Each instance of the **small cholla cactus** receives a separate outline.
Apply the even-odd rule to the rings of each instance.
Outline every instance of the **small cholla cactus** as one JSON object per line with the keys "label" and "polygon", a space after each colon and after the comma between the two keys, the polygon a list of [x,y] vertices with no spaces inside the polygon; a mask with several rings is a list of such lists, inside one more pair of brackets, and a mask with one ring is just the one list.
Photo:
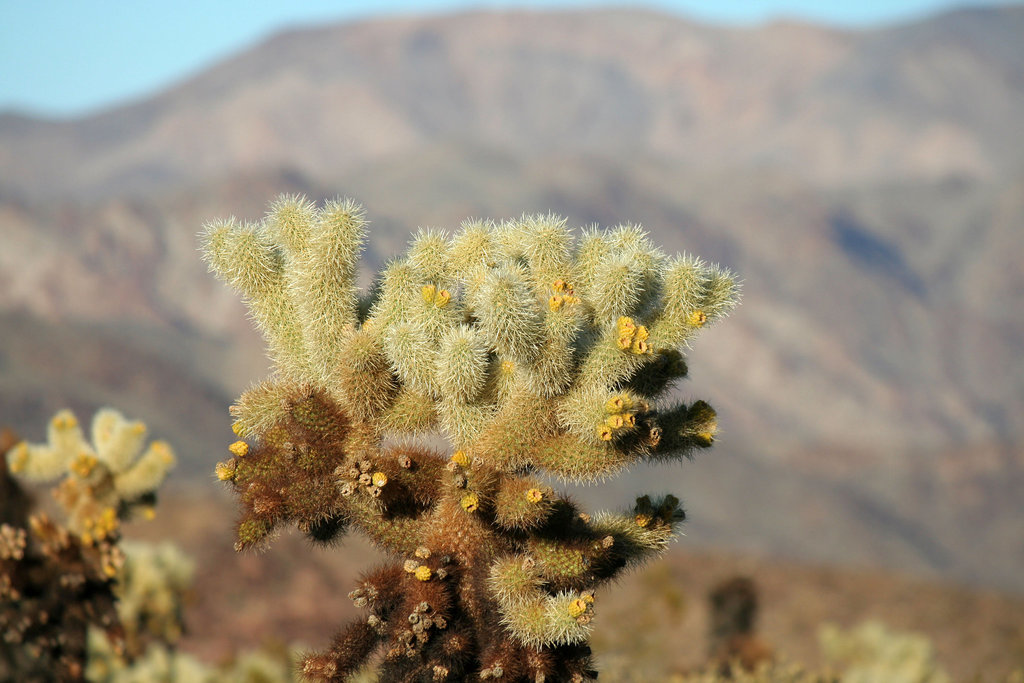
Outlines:
{"label": "small cholla cactus", "polygon": [[[231,484],[242,502],[236,548],[260,546],[283,524],[294,524],[312,539],[328,543],[351,527],[363,532],[394,560],[365,576],[350,597],[369,614],[341,630],[327,649],[304,658],[302,673],[314,680],[345,681],[378,649],[383,651],[379,672],[382,681],[456,681],[474,678],[508,681],[583,681],[595,677],[587,642],[598,586],[664,550],[684,514],[675,496],[643,497],[627,512],[587,515],[547,483],[550,476],[576,482],[604,479],[639,461],[676,461],[714,441],[716,414],[706,402],[676,403],[666,393],[688,370],[679,348],[735,304],[738,286],[730,273],[691,257],[668,258],[634,225],[585,233],[577,243],[562,218],[532,215],[504,223],[469,221],[453,236],[438,230],[419,230],[405,256],[389,263],[370,292],[361,297],[354,282],[366,224],[361,207],[350,201],[332,201],[320,209],[301,198],[284,196],[258,225],[223,220],[206,225],[202,245],[212,270],[241,292],[267,339],[276,374],[244,393],[232,409],[237,441],[229,447],[232,457],[216,466],[217,477]],[[450,455],[434,451],[421,437],[440,432],[450,442]]]}
{"label": "small cholla cactus", "polygon": [[0,519],[0,653],[0,680],[78,680],[85,674],[90,626],[101,630],[115,653],[124,651],[124,633],[115,608],[115,582],[124,565],[124,554],[119,546],[121,522],[137,510],[151,511],[154,493],[174,459],[168,445],[156,441],[143,453],[146,430],[140,422],[128,422],[116,411],[105,409],[97,413],[92,426],[92,444],[86,441],[73,413],[61,410],[50,422],[47,444],[18,443],[1,460],[0,489],[24,501],[20,488],[8,472],[39,481],[66,475],[53,492],[68,516],[65,526],[40,513],[29,517],[26,509],[2,506],[5,517]]}
{"label": "small cholla cactus", "polygon": [[103,408],[96,413],[91,424],[91,443],[86,440],[76,417],[68,410],[62,410],[51,419],[48,430],[48,441],[44,444],[19,443],[7,453],[7,463],[12,473],[33,481],[48,481],[67,474],[55,491],[55,495],[67,512],[69,529],[80,536],[87,545],[115,535],[121,522],[135,514],[152,515],[155,491],[176,461],[171,448],[164,441],[154,441],[143,451],[148,430],[141,421],[127,421],[121,413],[111,408]]}
{"label": "small cholla cactus", "polygon": [[826,624],[819,628],[818,637],[826,659],[843,669],[842,680],[851,683],[868,683],[872,681],[889,681],[893,683],[948,683],[951,679],[935,659],[934,647],[927,637],[917,633],[895,631],[876,621],[867,621],[845,631],[834,624]]}

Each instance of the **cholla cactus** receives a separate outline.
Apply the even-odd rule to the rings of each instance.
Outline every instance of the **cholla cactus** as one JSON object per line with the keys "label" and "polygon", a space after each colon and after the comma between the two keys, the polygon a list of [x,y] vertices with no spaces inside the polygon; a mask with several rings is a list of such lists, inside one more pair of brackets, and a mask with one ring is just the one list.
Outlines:
{"label": "cholla cactus", "polygon": [[909,632],[897,632],[876,621],[867,621],[845,631],[834,624],[825,624],[819,629],[818,637],[826,659],[839,665],[843,669],[842,681],[849,683],[869,683],[873,681],[889,681],[893,683],[948,683],[951,679],[935,659],[934,647],[926,636]]}
{"label": "cholla cactus", "polygon": [[8,471],[39,481],[66,476],[53,492],[67,513],[67,525],[59,524],[41,513],[27,518],[27,510],[3,507],[4,518],[0,518],[0,632],[5,640],[0,645],[0,680],[74,680],[82,677],[86,665],[88,628],[100,628],[114,652],[123,651],[124,635],[115,607],[115,581],[124,564],[124,554],[119,545],[121,521],[140,509],[151,512],[154,493],[174,459],[168,445],[156,441],[143,453],[146,429],[140,422],[128,422],[115,410],[103,409],[93,419],[91,444],[85,440],[76,418],[70,411],[60,411],[50,422],[47,444],[18,443],[1,460],[2,490],[16,498],[24,498]]}
{"label": "cholla cactus", "polygon": [[154,493],[176,460],[171,449],[164,441],[154,441],[143,451],[148,430],[141,421],[127,421],[119,411],[104,407],[96,413],[91,424],[91,443],[86,440],[77,418],[68,410],[59,411],[49,422],[47,444],[19,443],[7,453],[7,463],[12,473],[33,481],[47,481],[66,475],[54,493],[67,512],[69,529],[80,536],[86,545],[111,537],[117,532],[121,521],[138,512],[148,516],[152,514]]}
{"label": "cholla cactus", "polygon": [[[543,475],[579,482],[606,478],[639,461],[676,461],[713,442],[716,414],[706,402],[678,403],[666,398],[668,388],[687,373],[680,347],[735,304],[738,286],[730,273],[691,257],[666,257],[637,226],[586,232],[578,244],[562,218],[533,215],[501,224],[469,221],[453,236],[438,230],[419,230],[405,256],[389,263],[371,292],[360,297],[354,281],[366,225],[362,209],[351,201],[332,201],[320,209],[299,197],[283,197],[258,225],[223,220],[206,225],[202,248],[213,271],[241,292],[267,339],[276,374],[243,394],[232,409],[237,440],[230,459],[217,465],[217,477],[232,484],[242,503],[236,548],[261,545],[282,524],[292,523],[315,540],[328,542],[353,526],[395,559],[365,577],[350,597],[370,615],[342,629],[325,651],[306,657],[302,670],[310,679],[344,681],[381,647],[380,680],[582,681],[594,677],[587,640],[598,586],[664,550],[683,514],[676,497],[642,498],[627,512],[587,515],[549,485]],[[420,437],[439,432],[451,442],[450,456],[431,450]]]}

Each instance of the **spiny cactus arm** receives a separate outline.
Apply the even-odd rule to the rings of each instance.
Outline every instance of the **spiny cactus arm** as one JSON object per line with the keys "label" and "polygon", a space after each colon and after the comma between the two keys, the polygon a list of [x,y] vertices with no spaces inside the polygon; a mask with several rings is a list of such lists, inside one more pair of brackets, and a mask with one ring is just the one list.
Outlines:
{"label": "spiny cactus arm", "polygon": [[538,444],[543,440],[557,433],[558,426],[555,416],[556,403],[552,400],[539,397],[522,384],[517,384],[512,387],[508,398],[475,440],[465,448],[466,452],[485,461],[489,466],[502,471],[515,471],[529,465],[533,459]]}
{"label": "spiny cactus arm", "polygon": [[608,554],[602,564],[595,563],[595,571],[603,578],[615,576],[623,569],[636,566],[663,553],[674,535],[676,527],[686,518],[676,496],[668,495],[661,499],[652,501],[648,496],[638,498],[631,512],[623,514],[604,512],[596,513],[589,525],[591,532],[598,536],[612,538]]}
{"label": "spiny cactus arm", "polygon": [[435,371],[437,383],[442,395],[455,407],[469,404],[478,398],[486,383],[489,364],[488,346],[482,334],[470,325],[461,324],[452,327],[441,334],[439,352]]}
{"label": "spiny cactus arm", "polygon": [[542,313],[526,268],[516,263],[510,263],[488,271],[477,295],[477,305],[474,310],[479,326],[489,345],[494,348],[498,355],[519,365],[528,366],[532,365],[542,341],[541,331]]}
{"label": "spiny cactus arm", "polygon": [[408,388],[402,387],[395,396],[394,400],[380,418],[380,426],[383,433],[404,434],[412,434],[425,433],[435,429],[438,423],[437,402],[429,395]]}
{"label": "spiny cactus arm", "polygon": [[362,207],[350,200],[331,200],[320,210],[308,208],[308,203],[293,198],[277,205],[277,213],[294,213],[295,228],[302,238],[303,245],[291,253],[288,270],[289,295],[297,302],[314,376],[328,388],[344,387],[346,376],[339,376],[337,371],[346,351],[347,338],[352,332],[357,321],[356,265],[363,246],[367,223]]}
{"label": "spiny cactus arm", "polygon": [[128,421],[119,411],[109,408],[101,408],[93,417],[91,428],[91,436],[97,458],[115,472],[123,472],[141,453],[147,434],[146,426],[140,421]]}
{"label": "spiny cactus arm", "polygon": [[664,293],[661,311],[651,326],[651,343],[660,349],[675,348],[686,343],[702,328],[727,314],[739,301],[740,283],[730,271],[713,264],[709,265],[694,257],[688,255],[672,259],[665,271],[663,287]]}
{"label": "spiny cactus arm", "polygon": [[234,218],[207,224],[201,237],[204,255],[212,271],[242,294],[256,323],[266,337],[270,354],[279,372],[288,377],[299,378],[309,375],[309,365],[305,342],[297,308],[289,295],[285,269],[285,256],[263,225],[240,224]]}
{"label": "spiny cactus arm", "polygon": [[48,438],[46,444],[31,444],[24,441],[17,444],[6,454],[8,466],[11,473],[36,481],[47,481],[68,472],[80,458],[95,458],[93,450],[84,437],[77,419],[70,410],[60,410],[48,423]]}
{"label": "spiny cactus arm", "polygon": [[689,405],[681,403],[657,415],[657,421],[661,431],[661,436],[651,459],[665,461],[688,457],[695,448],[706,448],[711,446],[717,433],[717,413],[706,401],[699,400]]}
{"label": "spiny cactus arm", "polygon": [[331,645],[326,651],[307,655],[303,658],[300,671],[307,680],[330,682],[342,682],[348,680],[367,660],[383,639],[382,635],[365,621],[355,621],[343,628],[335,637]]}
{"label": "spiny cactus arm", "polygon": [[402,583],[405,573],[399,564],[389,563],[364,575],[356,589],[348,594],[357,607],[368,609],[371,613],[368,618],[351,623],[337,634],[330,648],[324,651],[306,655],[300,666],[301,673],[308,679],[320,681],[343,681],[348,679],[386,638],[394,624],[394,616],[402,602]]}
{"label": "spiny cactus arm", "polygon": [[132,464],[122,471],[118,472],[114,475],[114,488],[122,499],[129,500],[135,499],[155,490],[165,478],[168,472],[174,465],[176,461],[171,447],[165,441],[154,441],[140,457]]}
{"label": "spiny cactus arm", "polygon": [[494,501],[495,523],[506,530],[524,531],[536,528],[544,524],[549,518],[554,510],[556,502],[555,493],[551,487],[531,478],[514,476],[502,476]]}
{"label": "spiny cactus arm", "polygon": [[335,364],[331,391],[355,418],[374,425],[379,425],[381,416],[394,400],[399,387],[389,361],[383,350],[381,339],[370,326],[363,325],[346,337],[340,355]]}
{"label": "spiny cactus arm", "polygon": [[677,381],[686,377],[688,373],[688,367],[684,356],[677,348],[657,350],[650,361],[645,364],[623,384],[623,388],[645,399],[651,400],[663,394]]}
{"label": "spiny cactus arm", "polygon": [[491,567],[488,586],[499,607],[502,623],[509,632],[521,643],[532,647],[553,646],[583,642],[589,634],[589,626],[593,612],[593,594],[589,591],[563,591],[553,594],[543,590],[543,579],[538,575],[535,561],[528,557],[512,556],[496,560]]}

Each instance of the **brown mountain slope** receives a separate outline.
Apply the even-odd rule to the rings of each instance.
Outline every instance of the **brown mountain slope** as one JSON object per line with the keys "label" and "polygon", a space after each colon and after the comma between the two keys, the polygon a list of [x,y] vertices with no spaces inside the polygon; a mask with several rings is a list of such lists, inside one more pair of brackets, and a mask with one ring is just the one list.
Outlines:
{"label": "brown mountain slope", "polygon": [[844,32],[797,24],[774,24],[754,29],[727,29],[699,25],[666,15],[623,10],[553,13],[479,13],[420,19],[395,19],[284,33],[152,99],[78,121],[41,123],[14,116],[0,117],[0,190],[32,197],[112,195],[207,180],[246,170],[267,170],[302,159],[303,169],[322,181],[334,182],[346,171],[382,157],[409,153],[436,141],[485,145],[525,155],[552,151],[595,154],[614,159],[653,155],[684,161],[689,167],[720,170],[747,167],[783,169],[807,180],[825,184],[958,174],[987,178],[1021,167],[1024,74],[1024,7],[955,12],[926,22],[876,31]]}

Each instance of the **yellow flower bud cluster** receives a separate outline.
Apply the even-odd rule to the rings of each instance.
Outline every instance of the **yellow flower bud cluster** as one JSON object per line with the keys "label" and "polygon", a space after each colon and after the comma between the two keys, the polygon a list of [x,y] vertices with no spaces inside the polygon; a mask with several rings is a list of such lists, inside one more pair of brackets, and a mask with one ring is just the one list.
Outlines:
{"label": "yellow flower bud cluster", "polygon": [[429,284],[422,287],[421,293],[424,303],[431,303],[440,308],[444,307],[451,301],[451,293],[446,289],[438,289],[434,284]]}
{"label": "yellow flower bud cluster", "polygon": [[[229,481],[235,478],[238,466],[238,459],[245,458],[249,452],[249,446],[247,442],[241,440],[237,440],[230,445],[228,449],[234,457],[227,461],[218,463],[215,467],[215,473],[219,481]],[[242,430],[233,428],[237,435]]]}
{"label": "yellow flower bud cluster", "polygon": [[637,499],[635,508],[636,512],[634,519],[637,525],[642,528],[647,528],[664,524],[671,524],[675,518],[676,514],[679,509],[679,499],[672,495],[666,496],[660,505],[655,509],[650,498],[646,495]]}
{"label": "yellow flower bud cluster", "polygon": [[460,503],[461,507],[467,512],[472,513],[479,509],[479,497],[474,492],[469,492],[462,497]]}
{"label": "yellow flower bud cluster", "polygon": [[95,542],[100,541],[113,535],[119,528],[120,521],[119,521],[116,510],[112,507],[106,507],[97,517],[86,517],[82,522],[84,530],[81,536],[82,542],[87,545],[91,545]]}
{"label": "yellow flower bud cluster", "polygon": [[568,612],[571,617],[578,620],[584,620],[589,621],[589,618],[592,613],[595,600],[592,593],[587,592],[576,598],[571,601],[568,606]]}
{"label": "yellow flower bud cluster", "polygon": [[698,328],[702,327],[707,321],[707,316],[703,310],[697,310],[690,313],[687,317],[687,321],[690,326]]}
{"label": "yellow flower bud cluster", "polygon": [[227,461],[218,463],[215,468],[215,473],[219,481],[226,481],[234,479],[236,472],[236,464],[234,459]]}
{"label": "yellow flower bud cluster", "polygon": [[73,460],[69,466],[69,470],[80,478],[85,479],[95,470],[98,460],[95,456],[87,452],[83,452]]}
{"label": "yellow flower bud cluster", "polygon": [[572,286],[560,278],[552,283],[552,288],[556,293],[551,296],[548,301],[548,307],[551,312],[556,312],[564,306],[569,306],[574,305],[580,302],[579,297],[575,296]]}
{"label": "yellow flower bud cluster", "polygon": [[617,345],[620,350],[629,351],[638,355],[649,354],[653,351],[647,343],[649,332],[646,326],[642,325],[638,326],[631,317],[623,316],[617,320]]}
{"label": "yellow flower bud cluster", "polygon": [[598,425],[597,430],[600,439],[604,441],[611,441],[617,433],[633,429],[636,425],[636,415],[637,411],[643,412],[647,407],[644,402],[635,403],[628,394],[614,394],[605,404],[606,417],[602,423]]}
{"label": "yellow flower bud cluster", "polygon": [[471,458],[462,450],[457,450],[451,457],[451,461],[460,467],[467,468],[471,465]]}
{"label": "yellow flower bud cluster", "polygon": [[386,472],[379,470],[371,460],[365,458],[349,465],[340,465],[334,469],[334,473],[337,478],[336,482],[342,495],[347,497],[361,491],[373,498],[380,498],[384,488],[390,480]]}

